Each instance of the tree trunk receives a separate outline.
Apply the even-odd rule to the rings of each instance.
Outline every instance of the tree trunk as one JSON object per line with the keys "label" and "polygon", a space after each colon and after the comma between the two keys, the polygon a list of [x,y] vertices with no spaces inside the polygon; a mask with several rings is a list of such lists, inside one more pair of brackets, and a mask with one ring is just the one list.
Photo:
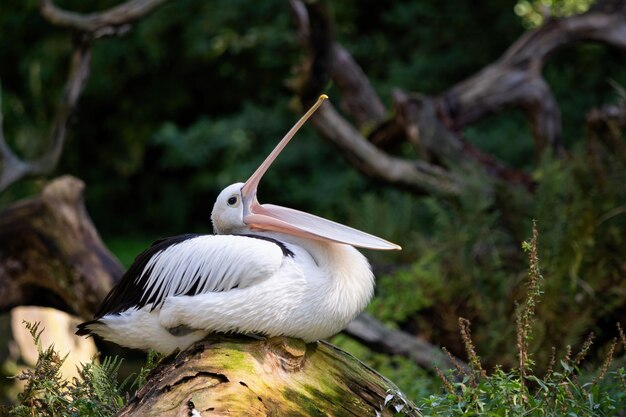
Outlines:
{"label": "tree trunk", "polygon": [[117,416],[219,416],[223,415],[244,416],[392,416],[396,415],[421,416],[415,405],[408,401],[395,385],[347,353],[327,343],[319,342],[306,344],[300,340],[280,337],[265,339],[257,339],[241,336],[214,335],[179,354],[169,355],[148,377],[148,381],[120,412]]}
{"label": "tree trunk", "polygon": [[85,208],[82,193],[85,184],[76,178],[65,176],[50,182],[39,196],[16,203],[0,213],[0,312],[6,312],[15,306],[34,305],[56,308],[89,319],[112,286],[123,274],[123,267],[103,244]]}

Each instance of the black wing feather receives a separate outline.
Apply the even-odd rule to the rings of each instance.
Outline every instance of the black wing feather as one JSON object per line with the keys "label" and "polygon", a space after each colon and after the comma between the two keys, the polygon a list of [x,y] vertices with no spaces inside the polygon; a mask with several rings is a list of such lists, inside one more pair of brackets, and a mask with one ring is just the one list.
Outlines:
{"label": "black wing feather", "polygon": [[[146,286],[151,270],[145,271],[147,265],[154,256],[172,246],[203,235],[197,234],[185,234],[155,241],[150,247],[137,256],[133,263],[116,285],[105,298],[95,315],[93,320],[82,323],[78,325],[77,335],[87,335],[91,334],[88,326],[99,322],[99,319],[108,314],[120,313],[131,308],[139,309],[149,304],[157,304],[158,290],[150,298],[145,298]],[[284,256],[294,257],[294,253],[282,242],[272,238],[249,234],[244,234],[240,236],[264,240],[278,245]],[[185,295],[193,295],[198,291],[199,282],[196,282]]]}
{"label": "black wing feather", "polygon": [[155,301],[156,295],[148,299],[143,298],[145,291],[145,282],[150,274],[150,271],[143,275],[144,279],[138,281],[138,279],[144,271],[146,266],[153,256],[171,246],[181,243],[181,242],[201,236],[200,234],[186,234],[157,240],[147,249],[137,256],[134,262],[127,271],[122,278],[106,297],[93,318],[98,319],[107,314],[112,314],[121,312],[133,307],[140,308]]}

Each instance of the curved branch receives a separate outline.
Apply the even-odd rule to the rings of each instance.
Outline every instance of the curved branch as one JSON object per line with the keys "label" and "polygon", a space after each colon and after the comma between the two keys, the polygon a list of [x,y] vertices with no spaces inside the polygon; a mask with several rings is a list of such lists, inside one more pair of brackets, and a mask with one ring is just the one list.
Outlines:
{"label": "curved branch", "polygon": [[[300,75],[297,90],[303,102],[317,96],[325,84],[328,76],[333,78],[342,92],[341,106],[361,125],[368,123],[375,124],[382,122],[384,111],[384,107],[361,69],[347,51],[334,41],[328,14],[321,2],[303,4],[300,0],[290,0],[291,9],[296,21],[300,40],[309,53]],[[340,115],[328,102],[311,117],[312,124],[319,134],[339,147],[352,166],[372,178],[384,181],[393,185],[407,188],[417,193],[436,193],[456,195],[461,191],[461,180],[454,175],[439,167],[422,160],[408,160],[392,156],[382,151],[370,142],[349,122]]]}
{"label": "curved branch", "polygon": [[[542,69],[534,66],[538,64],[542,65],[552,53],[563,47],[576,42],[590,41],[603,43],[621,49],[626,49],[626,16],[623,12],[608,12],[601,8],[593,8],[586,13],[565,18],[548,20],[545,24],[535,29],[525,32],[503,55],[499,61],[503,65],[512,67]],[[623,5],[624,1],[619,2]]]}
{"label": "curved branch", "polygon": [[[357,126],[372,131],[371,143],[337,113],[330,110],[321,112],[313,117],[313,122],[320,134],[340,147],[346,157],[354,167],[370,177],[382,180],[395,186],[407,188],[418,194],[429,193],[458,194],[462,188],[461,175],[454,173],[448,168],[452,166],[471,171],[483,169],[502,178],[522,178],[493,158],[488,158],[462,140],[456,132],[449,129],[440,119],[438,104],[435,100],[424,97],[420,106],[414,106],[414,101],[398,100],[402,93],[394,93],[395,119],[385,121],[385,110],[364,73],[348,52],[334,40],[328,14],[321,3],[303,3],[299,0],[290,0],[297,26],[299,39],[309,53],[302,71],[298,93],[304,102],[319,94],[321,86],[326,84],[325,78],[330,76],[341,91],[341,108],[355,120]],[[419,159],[411,160],[395,157],[376,147],[373,143],[383,145],[403,137],[413,144]],[[486,193],[490,185],[486,184]]]}
{"label": "curved branch", "polygon": [[92,34],[94,38],[114,35],[124,31],[126,26],[136,21],[150,13],[167,0],[131,0],[124,3],[101,12],[82,14],[64,10],[58,7],[50,0],[39,0],[40,13],[51,23],[57,26],[65,27]]}
{"label": "curved branch", "polygon": [[600,42],[615,47],[626,50],[626,13],[606,13],[601,9],[593,9],[589,12],[581,15],[551,20],[539,28],[525,32],[506,52],[502,57],[479,72],[456,85],[438,97],[442,109],[457,130],[508,107],[518,107],[525,111],[531,124],[538,154],[548,147],[558,154],[562,154],[560,109],[552,91],[541,75],[541,70],[546,61],[556,50],[576,42],[589,41]]}
{"label": "curved branch", "polygon": [[461,192],[462,180],[453,174],[439,167],[420,160],[410,160],[394,157],[382,151],[364,138],[353,126],[338,113],[330,103],[326,103],[311,117],[312,125],[321,135],[339,147],[352,165],[364,174],[376,179],[398,186],[410,189],[417,193],[438,193],[452,195],[457,195]]}
{"label": "curved branch", "polygon": [[30,173],[35,175],[40,174],[45,174],[51,172],[57,164],[62,152],[69,123],[79,99],[83,92],[90,73],[91,55],[91,46],[86,43],[80,43],[75,48],[72,55],[68,78],[65,85],[64,92],[58,107],[50,134],[50,151],[38,160],[28,163],[32,167]]}
{"label": "curved branch", "polygon": [[529,70],[504,67],[497,63],[486,68],[477,74],[456,85],[436,99],[440,107],[450,121],[454,129],[460,129],[475,122],[509,107],[517,107],[523,109],[530,121],[537,150],[539,154],[548,146],[557,153],[561,153],[562,149],[561,140],[561,119],[559,106],[549,86],[539,73]]}
{"label": "curved branch", "polygon": [[40,158],[32,160],[22,160],[12,152],[5,140],[2,130],[0,108],[0,158],[3,164],[0,174],[0,192],[13,183],[24,177],[48,174],[54,170],[61,156],[65,141],[68,126],[79,99],[83,91],[90,72],[91,52],[90,44],[85,42],[79,42],[73,51],[67,80],[64,88],[64,92],[59,104],[57,110],[49,136],[49,148]]}

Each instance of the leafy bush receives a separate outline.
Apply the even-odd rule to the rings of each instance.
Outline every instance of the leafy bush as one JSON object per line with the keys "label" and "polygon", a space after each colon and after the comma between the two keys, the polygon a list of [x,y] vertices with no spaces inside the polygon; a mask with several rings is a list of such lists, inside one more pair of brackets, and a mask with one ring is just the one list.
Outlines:
{"label": "leafy bush", "polygon": [[131,380],[132,375],[121,382],[118,381],[118,373],[123,360],[117,357],[106,357],[100,365],[95,359],[91,362],[83,365],[79,372],[79,377],[75,377],[71,380],[66,380],[61,376],[60,369],[65,359],[54,349],[54,345],[44,348],[41,343],[40,336],[43,330],[39,331],[39,324],[24,323],[33,337],[38,353],[38,359],[34,368],[25,371],[16,378],[26,382],[23,392],[18,395],[19,404],[11,410],[8,415],[18,417],[32,417],[79,416],[102,417],[114,415],[128,400],[128,391],[138,389],[145,383],[148,372],[156,363],[157,354],[152,352],[148,356],[148,361],[135,378]]}
{"label": "leafy bush", "polygon": [[529,254],[529,271],[525,301],[517,310],[517,348],[518,366],[508,371],[497,365],[490,374],[484,370],[471,338],[469,321],[460,318],[459,325],[464,346],[469,362],[469,369],[457,364],[457,375],[453,377],[439,373],[445,388],[444,394],[430,396],[422,401],[423,414],[430,416],[466,416],[470,415],[515,416],[595,416],[624,415],[626,408],[626,371],[623,366],[618,369],[609,368],[616,350],[620,345],[626,350],[626,338],[620,325],[618,329],[620,340],[614,339],[601,367],[591,374],[582,372],[582,364],[592,345],[592,336],[588,337],[577,354],[572,356],[570,346],[566,350],[566,354],[560,361],[557,369],[555,351],[553,347],[549,367],[543,376],[534,372],[534,361],[529,351],[536,308],[542,295],[543,280],[539,268],[537,230],[533,225],[533,238],[523,245]]}

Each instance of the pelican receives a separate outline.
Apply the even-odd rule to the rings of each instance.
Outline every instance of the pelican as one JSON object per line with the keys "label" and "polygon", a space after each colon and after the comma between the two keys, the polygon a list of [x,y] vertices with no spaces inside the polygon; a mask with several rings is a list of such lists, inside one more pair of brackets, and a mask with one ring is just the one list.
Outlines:
{"label": "pelican", "polygon": [[299,129],[328,96],[322,95],[293,127],[247,181],[228,186],[217,197],[211,216],[215,235],[188,234],[160,240],[139,255],[120,281],[106,297],[93,319],[78,326],[77,335],[97,335],[122,346],[144,350],[152,349],[167,354],[177,349],[183,350],[211,333],[237,333],[301,338],[306,342],[327,338],[339,332],[366,307],[373,294],[374,278],[368,261],[355,247],[379,250],[392,250],[400,247],[383,239],[332,221],[293,209],[257,202],[257,186],[265,172]]}

